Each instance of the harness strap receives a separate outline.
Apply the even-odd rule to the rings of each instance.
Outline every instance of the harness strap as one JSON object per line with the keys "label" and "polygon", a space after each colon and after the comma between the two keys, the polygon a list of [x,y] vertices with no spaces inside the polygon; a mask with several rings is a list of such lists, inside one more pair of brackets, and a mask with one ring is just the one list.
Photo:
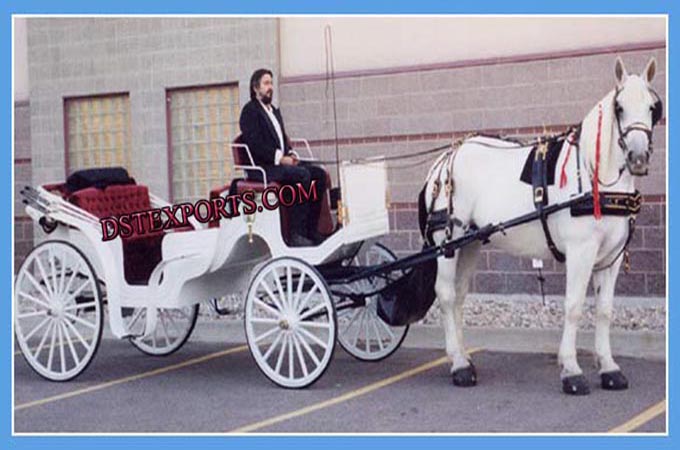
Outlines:
{"label": "harness strap", "polygon": [[539,142],[535,150],[535,155],[532,170],[532,177],[533,197],[534,205],[539,214],[539,218],[545,237],[548,247],[557,261],[562,263],[566,261],[566,257],[557,247],[553,239],[548,226],[547,219],[544,208],[548,203],[547,178],[547,170],[546,159],[548,148],[548,142]]}

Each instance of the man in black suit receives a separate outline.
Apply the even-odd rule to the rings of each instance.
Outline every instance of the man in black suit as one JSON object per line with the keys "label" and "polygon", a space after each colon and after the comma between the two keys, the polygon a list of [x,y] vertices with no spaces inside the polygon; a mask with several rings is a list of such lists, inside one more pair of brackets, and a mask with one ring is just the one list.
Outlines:
{"label": "man in black suit", "polygon": [[[273,93],[273,73],[266,69],[258,69],[252,75],[250,82],[250,100],[242,109],[240,119],[241,141],[249,147],[255,164],[264,168],[268,180],[293,185],[300,183],[308,190],[312,181],[316,181],[317,200],[309,203],[294,204],[290,215],[291,235],[288,243],[294,246],[311,246],[322,242],[323,238],[317,231],[322,195],[326,188],[326,173],[322,168],[300,161],[298,155],[293,151],[286,133],[280,110],[272,105]],[[253,171],[248,177],[256,179],[261,176]]]}

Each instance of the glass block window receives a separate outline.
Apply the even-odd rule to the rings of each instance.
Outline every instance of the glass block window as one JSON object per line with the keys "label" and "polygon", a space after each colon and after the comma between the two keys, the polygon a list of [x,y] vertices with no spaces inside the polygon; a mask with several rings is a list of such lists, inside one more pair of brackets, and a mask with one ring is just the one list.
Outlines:
{"label": "glass block window", "polygon": [[131,131],[129,94],[115,94],[109,95],[65,99],[65,122],[67,162],[67,169],[69,174],[79,169],[96,167],[117,166],[122,166],[130,170],[131,166]]}
{"label": "glass block window", "polygon": [[240,112],[238,84],[169,90],[167,96],[170,131],[171,159],[172,196],[173,202],[194,201],[207,197],[212,188],[226,184],[232,178],[233,164],[231,149],[228,144],[234,140],[239,132],[239,118]]}

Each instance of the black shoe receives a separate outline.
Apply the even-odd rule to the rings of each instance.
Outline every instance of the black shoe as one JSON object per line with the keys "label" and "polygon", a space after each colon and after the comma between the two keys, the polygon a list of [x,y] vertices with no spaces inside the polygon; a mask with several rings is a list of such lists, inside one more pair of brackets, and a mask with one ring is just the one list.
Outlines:
{"label": "black shoe", "polygon": [[311,247],[315,245],[314,242],[305,237],[298,234],[292,234],[289,240],[289,245],[292,247]]}
{"label": "black shoe", "polygon": [[308,235],[308,237],[314,244],[315,245],[319,245],[325,241],[326,239],[327,238],[317,231],[314,231]]}

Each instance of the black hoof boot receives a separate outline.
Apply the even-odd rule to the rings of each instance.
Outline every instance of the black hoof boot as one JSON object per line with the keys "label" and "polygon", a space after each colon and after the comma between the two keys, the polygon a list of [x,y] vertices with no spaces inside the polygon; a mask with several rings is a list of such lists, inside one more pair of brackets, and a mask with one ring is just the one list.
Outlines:
{"label": "black hoof boot", "polygon": [[627,389],[629,385],[627,379],[620,370],[615,371],[600,373],[601,381],[601,385],[602,389],[609,390],[623,390]]}
{"label": "black hoof boot", "polygon": [[562,379],[562,388],[564,393],[572,395],[588,395],[590,392],[590,390],[587,379],[582,375],[574,375]]}
{"label": "black hoof boot", "polygon": [[474,366],[471,362],[470,365],[466,367],[455,370],[452,374],[452,381],[455,386],[464,387],[471,387],[477,385],[477,376],[476,371]]}

